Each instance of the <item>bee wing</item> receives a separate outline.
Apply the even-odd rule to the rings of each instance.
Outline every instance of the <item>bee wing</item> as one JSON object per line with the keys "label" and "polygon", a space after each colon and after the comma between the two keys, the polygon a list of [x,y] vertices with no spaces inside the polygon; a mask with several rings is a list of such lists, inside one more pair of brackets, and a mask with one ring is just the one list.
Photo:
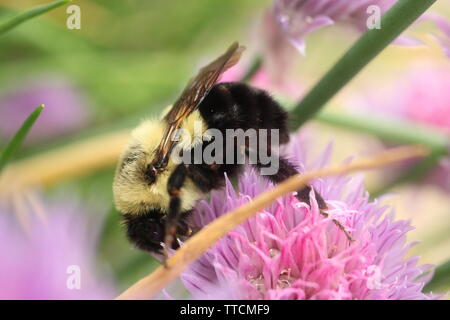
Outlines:
{"label": "bee wing", "polygon": [[184,119],[196,109],[207,94],[225,71],[235,65],[239,60],[244,49],[246,49],[235,41],[225,53],[209,64],[201,69],[196,77],[190,80],[187,86],[182,93],[171,109],[165,117],[168,124],[165,131],[163,140],[156,151],[155,161],[156,167],[162,167],[167,160],[167,158],[174,145],[173,136],[180,127]]}
{"label": "bee wing", "polygon": [[187,86],[166,116],[166,119],[169,124],[172,124],[187,116],[196,109],[208,92],[226,70],[237,64],[244,49],[244,47],[235,42],[229,48],[226,52],[211,63],[201,69],[196,77],[190,80]]}

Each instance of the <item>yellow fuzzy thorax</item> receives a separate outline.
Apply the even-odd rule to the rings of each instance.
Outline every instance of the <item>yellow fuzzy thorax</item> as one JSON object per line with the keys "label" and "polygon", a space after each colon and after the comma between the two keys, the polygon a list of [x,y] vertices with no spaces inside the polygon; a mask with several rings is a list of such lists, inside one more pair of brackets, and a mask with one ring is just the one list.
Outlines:
{"label": "yellow fuzzy thorax", "polygon": [[[142,213],[150,209],[160,209],[167,213],[170,198],[168,194],[167,187],[168,180],[170,175],[177,166],[170,158],[165,171],[159,174],[155,183],[150,185],[143,178],[142,174],[143,170],[148,164],[152,162],[154,156],[153,152],[158,146],[163,138],[166,126],[166,122],[161,119],[150,119],[142,122],[137,128],[132,131],[130,141],[122,155],[119,165],[131,150],[139,149],[144,153],[135,161],[122,167],[122,170],[117,170],[113,188],[116,207],[121,213],[137,214]],[[194,145],[202,141],[204,134],[207,129],[206,125],[198,111],[194,111],[186,119],[181,126],[190,137],[183,136],[178,144],[184,149],[189,149]],[[190,210],[203,195],[188,177],[180,193],[182,209],[184,211]]]}

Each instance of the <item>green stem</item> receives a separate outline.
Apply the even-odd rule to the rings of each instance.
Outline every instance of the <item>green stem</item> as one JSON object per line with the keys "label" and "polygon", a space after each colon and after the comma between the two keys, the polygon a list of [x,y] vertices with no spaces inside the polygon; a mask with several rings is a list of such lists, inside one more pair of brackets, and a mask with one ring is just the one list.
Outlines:
{"label": "green stem", "polygon": [[399,0],[391,9],[384,14],[381,21],[381,29],[375,29],[369,30],[363,34],[360,38],[325,75],[307,95],[297,104],[292,112],[292,129],[296,129],[312,117],[342,88],[354,77],[372,60],[386,47],[393,41],[409,26],[427,10],[437,0]]}
{"label": "green stem", "polygon": [[411,181],[416,181],[424,177],[437,164],[441,157],[448,155],[450,148],[450,139],[443,133],[433,129],[404,121],[401,121],[374,116],[367,117],[345,114],[340,114],[329,112],[321,112],[314,118],[319,122],[347,129],[374,135],[384,140],[395,143],[408,144],[421,144],[427,146],[430,150],[430,155],[419,162],[401,175],[379,189],[372,192],[372,197],[376,197],[384,193],[393,187]]}
{"label": "green stem", "polygon": [[27,135],[29,131],[39,116],[44,106],[40,105],[31,113],[11,140],[4,149],[0,155],[0,172],[6,164],[11,158],[16,150],[20,147],[23,141]]}
{"label": "green stem", "polygon": [[248,82],[256,73],[261,67],[263,63],[262,57],[261,56],[257,56],[253,61],[245,75],[244,75],[240,81],[243,82]]}
{"label": "green stem", "polygon": [[319,122],[335,126],[345,129],[356,131],[374,135],[384,140],[396,143],[409,144],[421,144],[426,146],[433,150],[439,151],[445,154],[450,147],[450,138],[438,130],[401,120],[397,120],[373,115],[368,116],[364,116],[331,112],[326,111],[318,113],[315,118]]}
{"label": "green stem", "polygon": [[18,25],[32,18],[43,14],[54,9],[70,2],[72,0],[59,0],[51,3],[36,7],[27,11],[19,13],[8,19],[0,23],[0,35],[1,35],[12,29]]}

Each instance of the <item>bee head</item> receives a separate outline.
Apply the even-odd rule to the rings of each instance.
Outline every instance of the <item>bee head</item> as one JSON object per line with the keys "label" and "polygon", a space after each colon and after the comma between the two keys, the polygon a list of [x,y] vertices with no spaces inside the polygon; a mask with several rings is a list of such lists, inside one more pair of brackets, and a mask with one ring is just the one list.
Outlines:
{"label": "bee head", "polygon": [[[123,216],[124,222],[129,240],[133,242],[139,249],[150,252],[162,252],[162,247],[161,243],[164,241],[165,229],[165,222],[161,217],[159,212],[152,210],[143,214],[137,215],[128,214]],[[175,249],[179,246],[175,241],[173,248]]]}
{"label": "bee head", "polygon": [[118,210],[123,214],[143,214],[149,210],[156,208],[167,209],[169,201],[169,197],[166,186],[168,178],[172,169],[171,162],[169,162],[164,166],[159,165],[160,160],[155,157],[155,152],[162,139],[165,126],[158,120],[146,120],[132,132],[129,143],[122,154],[115,176],[113,185],[114,201]]}
{"label": "bee head", "polygon": [[[172,161],[170,157],[158,157],[158,147],[163,139],[165,124],[159,120],[146,120],[132,132],[130,141],[123,153],[115,174],[113,186],[114,202],[118,210],[123,214],[143,214],[153,209],[161,210],[167,212],[170,200],[170,196],[167,190],[168,181],[171,174],[176,167],[176,163]],[[185,192],[182,196],[182,202],[183,210],[187,210],[191,209],[201,195],[199,190],[193,188],[189,192]]]}
{"label": "bee head", "polygon": [[146,179],[149,184],[154,184],[156,181],[158,173],[161,170],[152,164],[148,164],[146,168],[145,175]]}

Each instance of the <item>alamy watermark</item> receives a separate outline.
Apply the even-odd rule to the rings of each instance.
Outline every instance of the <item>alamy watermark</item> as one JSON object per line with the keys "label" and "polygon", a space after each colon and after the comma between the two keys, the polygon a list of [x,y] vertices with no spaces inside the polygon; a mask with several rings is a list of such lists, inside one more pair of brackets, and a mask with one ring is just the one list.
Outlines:
{"label": "alamy watermark", "polygon": [[369,30],[376,29],[381,29],[381,21],[382,11],[380,7],[376,5],[369,5],[366,11],[369,16],[366,22],[366,25]]}
{"label": "alamy watermark", "polygon": [[66,287],[70,290],[80,290],[81,288],[81,270],[80,266],[76,265],[69,265],[66,270],[66,272],[69,276],[67,278],[66,283]]}
{"label": "alamy watermark", "polygon": [[77,5],[71,5],[67,7],[66,12],[69,15],[66,21],[66,25],[68,29],[72,30],[77,29],[81,29],[81,8]]}
{"label": "alamy watermark", "polygon": [[376,265],[370,265],[365,271],[366,276],[367,274],[367,279],[366,284],[367,288],[371,290],[377,290],[382,288],[382,284],[381,279],[382,281],[382,275],[380,267]]}
{"label": "alamy watermark", "polygon": [[226,129],[225,133],[217,129],[208,129],[203,132],[202,121],[195,121],[193,134],[186,129],[182,128],[178,129],[173,140],[177,142],[171,154],[171,160],[176,164],[204,164],[211,165],[234,164],[245,164],[258,165],[262,175],[273,175],[277,173],[279,169],[279,129]]}

